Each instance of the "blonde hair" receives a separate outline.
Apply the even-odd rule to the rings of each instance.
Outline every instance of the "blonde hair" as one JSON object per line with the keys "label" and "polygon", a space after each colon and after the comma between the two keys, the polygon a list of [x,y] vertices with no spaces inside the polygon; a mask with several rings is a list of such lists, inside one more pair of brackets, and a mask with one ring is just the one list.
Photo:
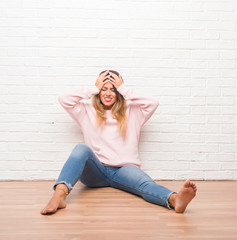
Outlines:
{"label": "blonde hair", "polygon": [[[115,91],[117,98],[116,102],[113,105],[111,109],[112,115],[117,121],[118,123],[118,127],[123,137],[125,138],[126,134],[127,127],[126,116],[126,110],[127,108],[126,101],[122,95],[116,90]],[[98,95],[94,95],[92,99],[92,103],[96,111],[97,117],[97,123],[102,129],[102,131],[107,118],[106,115],[106,109],[105,111],[104,106],[102,103],[100,99],[100,94],[96,94]],[[119,76],[121,75],[116,71],[112,70],[108,70],[116,75]],[[99,75],[100,75],[106,71],[102,71]]]}

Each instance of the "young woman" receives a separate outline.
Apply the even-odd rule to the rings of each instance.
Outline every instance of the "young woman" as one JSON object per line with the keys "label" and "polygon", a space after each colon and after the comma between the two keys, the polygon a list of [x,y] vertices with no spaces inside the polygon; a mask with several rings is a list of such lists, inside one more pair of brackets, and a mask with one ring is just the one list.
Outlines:
{"label": "young woman", "polygon": [[[70,192],[78,180],[89,187],[112,187],[126,191],[140,196],[149,202],[175,210],[175,212],[180,213],[184,212],[190,201],[195,197],[197,189],[195,184],[187,179],[178,193],[172,191],[154,182],[140,167],[141,166],[138,154],[138,145],[141,128],[152,115],[158,106],[157,100],[151,97],[136,92],[132,89],[126,87],[121,76],[118,72],[111,70],[100,72],[100,74],[96,81],[95,86],[88,88],[84,87],[73,92],[59,97],[59,101],[72,118],[77,122],[81,129],[84,137],[85,144],[80,144],[76,145],[63,167],[58,179],[54,186],[54,195],[46,206],[41,212],[41,214],[47,214],[56,212],[58,208],[66,208],[66,197]],[[80,100],[92,98],[92,104],[83,102]],[[127,107],[126,100],[130,100],[131,102]]]}

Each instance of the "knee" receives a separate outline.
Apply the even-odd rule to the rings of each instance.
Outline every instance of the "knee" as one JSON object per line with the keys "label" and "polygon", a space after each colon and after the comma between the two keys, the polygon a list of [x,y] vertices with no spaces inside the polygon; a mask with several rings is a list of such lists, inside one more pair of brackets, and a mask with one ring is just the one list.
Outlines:
{"label": "knee", "polygon": [[85,155],[87,155],[93,151],[86,145],[84,144],[77,144],[73,150],[72,153],[78,156],[81,155],[87,154]]}
{"label": "knee", "polygon": [[89,146],[88,146],[84,144],[77,144],[75,147],[76,151],[77,150],[87,151],[90,150]]}

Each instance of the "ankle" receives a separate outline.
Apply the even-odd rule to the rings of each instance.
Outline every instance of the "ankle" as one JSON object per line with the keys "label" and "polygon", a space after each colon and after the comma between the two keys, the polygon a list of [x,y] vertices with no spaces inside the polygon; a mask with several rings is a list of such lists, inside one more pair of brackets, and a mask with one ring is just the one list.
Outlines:
{"label": "ankle", "polygon": [[55,190],[55,194],[62,196],[66,198],[66,197],[69,193],[68,189],[64,184],[60,184],[56,186]]}
{"label": "ankle", "polygon": [[175,208],[175,204],[177,195],[177,193],[172,193],[170,196],[169,200],[168,201],[171,206],[171,207]]}

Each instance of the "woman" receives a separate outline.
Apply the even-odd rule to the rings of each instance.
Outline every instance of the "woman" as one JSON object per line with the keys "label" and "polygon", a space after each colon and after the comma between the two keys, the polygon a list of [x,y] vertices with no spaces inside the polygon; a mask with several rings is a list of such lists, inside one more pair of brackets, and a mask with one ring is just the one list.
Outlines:
{"label": "woman", "polygon": [[[140,94],[125,86],[122,78],[118,72],[111,70],[100,72],[100,74],[96,81],[95,86],[88,88],[81,88],[69,94],[65,95],[59,97],[59,101],[65,109],[81,128],[86,145],[82,144],[76,145],[65,164],[54,187],[54,195],[46,206],[41,212],[41,214],[47,214],[56,212],[58,208],[66,208],[66,197],[70,192],[75,184],[79,180],[89,187],[114,187],[143,197],[146,201],[172,209],[179,213],[184,212],[188,204],[195,196],[197,189],[194,183],[187,179],[180,191],[176,193],[162,186],[157,184],[144,172],[140,168],[141,165],[138,154],[138,144],[141,128],[154,112],[158,106],[158,102],[153,98]],[[92,104],[82,102],[83,99],[89,99],[92,97]],[[127,107],[126,100],[130,100],[131,102]]]}

